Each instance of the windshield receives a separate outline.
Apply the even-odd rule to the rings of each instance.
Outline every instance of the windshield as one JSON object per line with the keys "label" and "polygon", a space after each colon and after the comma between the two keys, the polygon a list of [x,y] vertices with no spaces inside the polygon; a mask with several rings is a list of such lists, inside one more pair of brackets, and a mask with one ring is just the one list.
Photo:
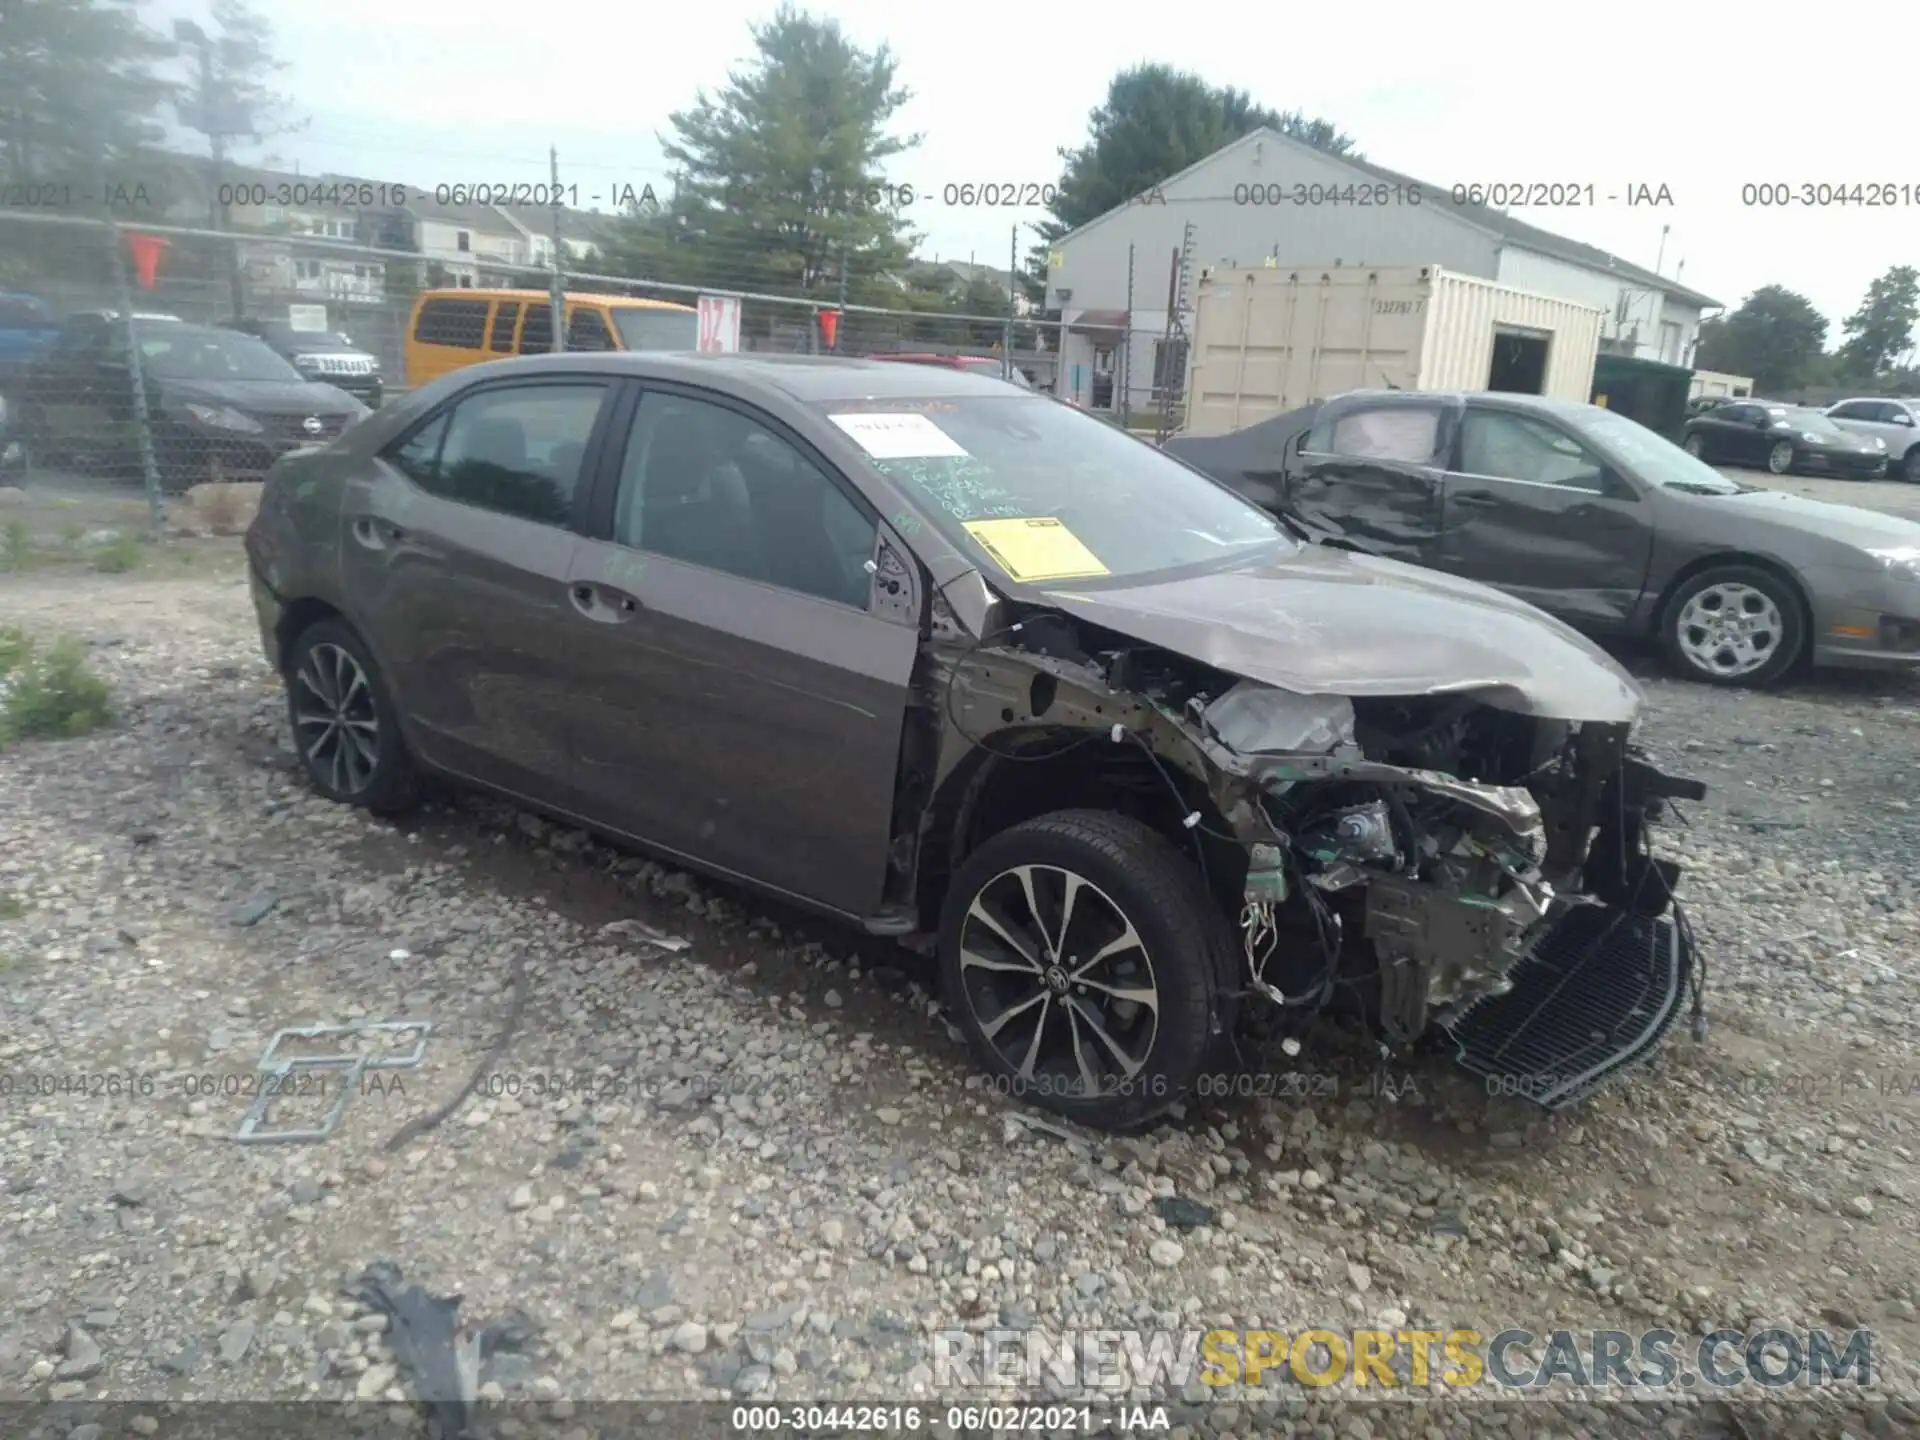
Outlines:
{"label": "windshield", "polygon": [[699,341],[699,322],[697,313],[675,309],[656,309],[628,305],[612,307],[611,312],[623,348],[630,351],[697,350]]}
{"label": "windshield", "polygon": [[1808,433],[1818,435],[1824,438],[1832,438],[1844,436],[1845,432],[1822,412],[1810,410],[1788,411],[1786,417],[1789,422]]}
{"label": "windshield", "polygon": [[234,332],[172,328],[141,333],[140,342],[143,366],[147,374],[163,378],[226,381],[285,381],[305,384],[303,376],[259,339]]}
{"label": "windshield", "polygon": [[1736,483],[1637,421],[1594,406],[1568,416],[1577,427],[1622,461],[1627,469],[1642,482],[1696,493],[1735,494],[1754,488]]}
{"label": "windshield", "polygon": [[821,408],[867,453],[869,463],[922,498],[945,537],[987,566],[1018,582],[1126,577],[1251,555],[1296,543],[1271,516],[1112,425],[1044,397],[1010,395],[990,398],[836,402]]}

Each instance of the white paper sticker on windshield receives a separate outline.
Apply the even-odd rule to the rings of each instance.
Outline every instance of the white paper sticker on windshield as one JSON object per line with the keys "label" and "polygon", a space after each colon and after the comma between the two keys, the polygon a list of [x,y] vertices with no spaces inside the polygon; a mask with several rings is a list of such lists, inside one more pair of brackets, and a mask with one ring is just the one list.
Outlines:
{"label": "white paper sticker on windshield", "polygon": [[831,419],[871,456],[876,459],[967,457],[967,452],[927,416],[916,413],[853,413],[832,415]]}

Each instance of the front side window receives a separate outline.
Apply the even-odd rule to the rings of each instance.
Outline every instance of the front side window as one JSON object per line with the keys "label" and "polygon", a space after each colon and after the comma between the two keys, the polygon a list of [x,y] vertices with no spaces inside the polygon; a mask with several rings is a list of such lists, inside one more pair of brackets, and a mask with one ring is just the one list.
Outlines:
{"label": "front side window", "polygon": [[605,320],[599,311],[587,306],[579,306],[571,311],[568,322],[567,349],[578,351],[607,351],[616,348]]}
{"label": "front side window", "polygon": [[1469,409],[1462,421],[1459,471],[1471,475],[1580,489],[1599,493],[1604,490],[1604,465],[1594,453],[1556,427],[1527,416]]}
{"label": "front side window", "polygon": [[614,537],[619,544],[856,608],[868,606],[877,523],[819,464],[770,428],[739,410],[686,396],[650,392],[642,398],[625,451],[616,506]]}
{"label": "front side window", "polygon": [[828,420],[846,434],[871,466],[925,501],[925,511],[952,544],[1013,581],[1029,583],[1138,576],[1211,563],[1229,563],[1293,548],[1295,542],[1273,517],[1158,450],[1094,416],[1042,396],[1008,393],[987,398],[838,401],[820,407]]}
{"label": "front side window", "polygon": [[588,442],[607,387],[598,383],[508,386],[485,389],[456,403],[450,415],[428,425],[388,455],[389,460],[427,491],[447,499],[544,524],[564,527],[570,524]]}

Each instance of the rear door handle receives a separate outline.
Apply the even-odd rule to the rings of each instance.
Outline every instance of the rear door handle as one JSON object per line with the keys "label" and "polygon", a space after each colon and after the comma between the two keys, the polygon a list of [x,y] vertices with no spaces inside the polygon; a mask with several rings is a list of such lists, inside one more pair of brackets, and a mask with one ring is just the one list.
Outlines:
{"label": "rear door handle", "polygon": [[627,593],[583,582],[574,584],[569,592],[575,609],[588,619],[601,623],[618,623],[636,616],[641,608],[636,598]]}

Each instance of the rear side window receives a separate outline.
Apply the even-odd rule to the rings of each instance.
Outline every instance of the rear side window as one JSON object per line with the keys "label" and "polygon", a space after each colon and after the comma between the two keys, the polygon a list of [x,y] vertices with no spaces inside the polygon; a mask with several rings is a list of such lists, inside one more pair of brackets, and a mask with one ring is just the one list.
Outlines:
{"label": "rear side window", "polygon": [[607,387],[599,383],[493,386],[457,403],[450,414],[428,425],[389,454],[388,459],[425,490],[449,500],[543,524],[564,527],[571,523],[587,445]]}
{"label": "rear side window", "polygon": [[1394,407],[1351,412],[1338,418],[1329,426],[1316,426],[1305,448],[1310,451],[1349,458],[1386,460],[1404,463],[1425,464],[1433,460],[1438,438],[1439,412],[1432,408]]}
{"label": "rear side window", "polygon": [[549,304],[542,303],[528,305],[518,348],[520,354],[537,353],[549,353],[552,348],[552,333],[551,308]]}
{"label": "rear side window", "polygon": [[503,302],[498,303],[493,319],[489,350],[506,355],[514,352],[514,330],[519,316],[520,306],[518,302]]}
{"label": "rear side window", "polygon": [[477,350],[481,348],[485,337],[490,302],[484,300],[432,299],[422,305],[417,321],[414,338],[420,343]]}

